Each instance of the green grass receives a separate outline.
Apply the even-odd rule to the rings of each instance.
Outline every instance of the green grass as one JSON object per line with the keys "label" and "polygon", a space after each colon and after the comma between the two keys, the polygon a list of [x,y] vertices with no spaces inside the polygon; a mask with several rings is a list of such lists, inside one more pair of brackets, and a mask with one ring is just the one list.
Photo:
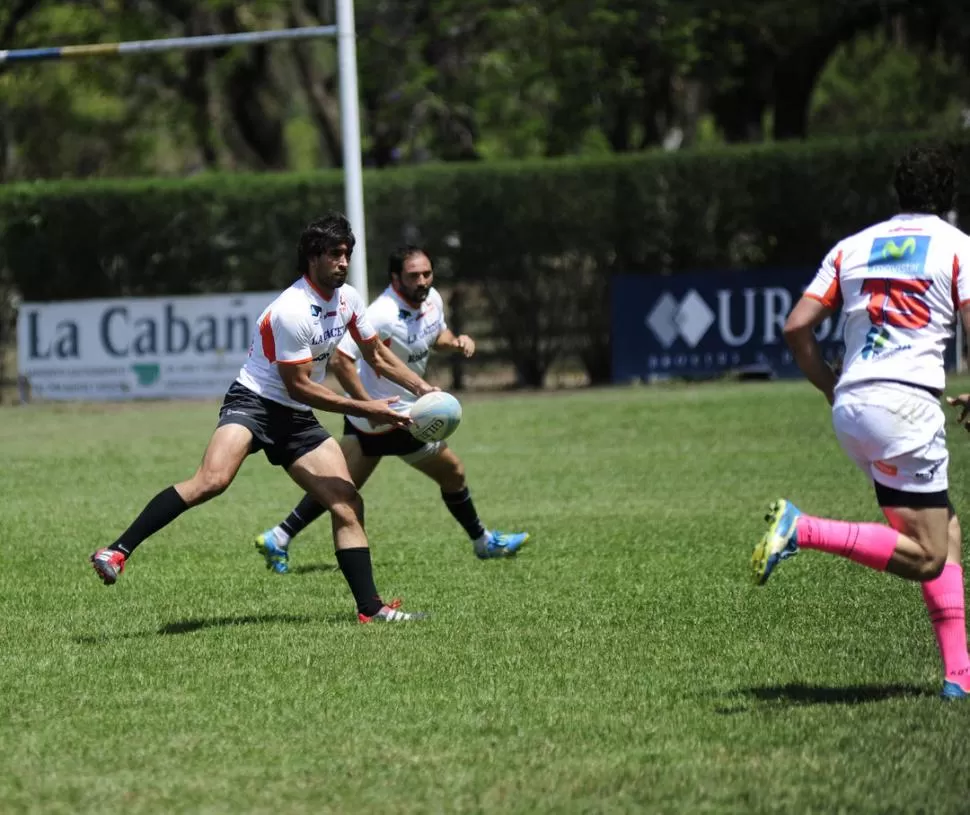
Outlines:
{"label": "green grass", "polygon": [[[251,458],[226,496],[186,514],[139,549],[117,586],[103,587],[85,561],[91,550],[112,540],[157,490],[191,473],[215,420],[215,404],[10,408],[0,411],[3,577],[0,599],[0,811],[6,813],[643,812],[967,812],[970,705],[939,702],[939,660],[918,587],[815,552],[802,553],[760,590],[748,583],[748,561],[768,500],[784,494],[814,513],[873,521],[880,517],[868,484],[836,447],[823,400],[805,385],[788,383],[608,390],[466,401],[465,422],[454,439],[485,522],[501,528],[528,528],[535,539],[513,562],[478,562],[431,483],[396,460],[385,462],[364,492],[379,588],[433,614],[431,621],[401,627],[356,625],[351,596],[335,566],[327,523],[319,523],[293,545],[294,575],[268,574],[249,542],[252,535],[281,518],[298,498],[297,487],[260,457]],[[959,510],[969,487],[967,438],[952,433],[951,490]]]}

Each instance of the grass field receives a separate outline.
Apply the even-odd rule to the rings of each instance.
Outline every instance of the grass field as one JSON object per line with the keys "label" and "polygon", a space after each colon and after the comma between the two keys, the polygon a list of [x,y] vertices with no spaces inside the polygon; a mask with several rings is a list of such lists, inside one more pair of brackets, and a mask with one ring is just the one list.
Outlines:
{"label": "grass field", "polygon": [[[535,540],[513,561],[478,562],[431,483],[395,460],[386,462],[365,490],[378,587],[434,614],[430,621],[406,626],[357,626],[350,594],[334,562],[327,523],[311,528],[293,546],[294,573],[282,577],[266,572],[249,539],[285,514],[299,494],[283,473],[254,456],[226,495],[185,515],[140,548],[116,586],[102,587],[86,560],[92,550],[111,541],[157,490],[191,473],[214,422],[216,404],[10,408],[0,411],[3,564],[0,729],[0,813],[645,812],[969,812],[970,704],[939,702],[941,676],[932,632],[917,587],[816,552],[801,553],[760,590],[749,585],[748,562],[768,500],[784,494],[814,513],[873,520],[880,518],[867,482],[837,450],[823,400],[805,385],[785,383],[626,389],[465,401],[465,423],[454,438],[483,518],[492,526],[530,529]],[[970,513],[970,439],[952,431],[951,491],[958,508]]]}

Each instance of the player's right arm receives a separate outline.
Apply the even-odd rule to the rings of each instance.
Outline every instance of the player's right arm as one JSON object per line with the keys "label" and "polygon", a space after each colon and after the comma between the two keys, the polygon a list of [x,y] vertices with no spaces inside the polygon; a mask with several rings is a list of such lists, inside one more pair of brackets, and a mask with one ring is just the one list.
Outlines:
{"label": "player's right arm", "polygon": [[[954,397],[947,397],[947,403],[952,406],[960,408],[960,412],[957,418],[957,422],[966,427],[970,432],[970,393],[964,393]],[[960,306],[960,316],[966,337],[970,337],[970,302],[966,302]]]}
{"label": "player's right arm", "polygon": [[797,365],[806,377],[826,398],[832,405],[837,377],[823,356],[815,334],[816,327],[839,310],[841,299],[838,274],[841,263],[841,251],[836,249],[829,253],[809,287],[789,315],[784,328],[784,336]]}

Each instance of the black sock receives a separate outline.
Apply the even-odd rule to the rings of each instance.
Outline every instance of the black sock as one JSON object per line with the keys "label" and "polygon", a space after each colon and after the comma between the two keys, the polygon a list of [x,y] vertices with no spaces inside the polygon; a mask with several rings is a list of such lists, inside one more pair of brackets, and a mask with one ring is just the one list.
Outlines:
{"label": "black sock", "polygon": [[170,486],[159,493],[149,502],[135,520],[109,548],[121,551],[127,557],[146,539],[164,527],[189,508],[174,486]]}
{"label": "black sock", "polygon": [[299,533],[323,514],[327,512],[327,508],[322,505],[309,494],[305,494],[298,504],[294,509],[280,525],[280,528],[293,538]]}
{"label": "black sock", "polygon": [[462,526],[473,541],[480,538],[486,531],[479,518],[467,487],[457,492],[450,492],[441,491],[442,498],[448,509],[453,516]]}
{"label": "black sock", "polygon": [[354,596],[359,612],[367,616],[374,616],[384,604],[377,591],[373,578],[370,551],[366,546],[361,548],[341,549],[336,550],[336,556],[338,564]]}

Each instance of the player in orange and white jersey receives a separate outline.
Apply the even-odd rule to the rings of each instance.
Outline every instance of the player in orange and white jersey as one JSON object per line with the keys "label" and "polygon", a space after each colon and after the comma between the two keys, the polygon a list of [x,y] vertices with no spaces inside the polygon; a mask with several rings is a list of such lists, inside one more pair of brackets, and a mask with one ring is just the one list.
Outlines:
{"label": "player in orange and white jersey", "polygon": [[[488,530],[481,521],[467,485],[464,464],[446,442],[421,443],[406,430],[387,423],[379,424],[362,417],[346,416],[341,446],[355,484],[361,488],[384,457],[396,456],[436,482],[440,488],[442,501],[470,539],[474,553],[481,559],[514,556],[529,539],[529,533]],[[408,245],[393,251],[388,262],[389,286],[367,307],[367,319],[378,334],[382,343],[416,375],[424,376],[432,352],[450,352],[472,357],[476,343],[468,335],[455,335],[447,326],[442,298],[433,285],[434,272],[429,254],[419,247]],[[361,355],[358,347],[345,336],[339,345],[331,368],[347,392],[357,398],[400,398],[393,406],[405,412],[414,400],[412,394],[380,373]],[[280,574],[288,573],[289,541],[327,510],[310,494],[305,495],[284,521],[256,536],[256,549],[265,556],[267,567]]]}
{"label": "player in orange and white jersey", "polygon": [[[967,652],[960,524],[949,500],[944,413],[940,403],[945,383],[944,351],[958,317],[970,328],[970,237],[943,220],[952,205],[955,188],[954,163],[943,149],[916,146],[899,160],[894,179],[901,214],[840,241],[827,255],[813,281],[788,317],[784,332],[799,368],[832,405],[833,426],[841,447],[874,482],[876,497],[889,525],[840,521],[810,516],[783,498],[773,502],[766,518],[770,526],[751,556],[754,582],[764,584],[776,566],[802,548],[822,550],[920,583],[945,667],[943,698],[966,698],[970,693],[970,659]],[[813,330],[841,307],[844,312],[845,353],[839,378],[822,358]]]}
{"label": "player in orange and white jersey", "polygon": [[396,602],[385,604],[374,585],[368,541],[362,524],[363,506],[340,446],[317,421],[313,408],[404,428],[410,420],[393,406],[398,397],[353,399],[338,395],[322,384],[331,356],[344,335],[350,337],[371,366],[409,392],[421,394],[435,390],[386,349],[368,320],[361,294],[345,284],[355,239],[345,216],[332,214],[309,224],[300,237],[297,256],[301,277],[265,309],[258,320],[249,357],[224,398],[217,425],[195,475],[158,493],[114,543],[95,552],[90,559],[98,576],[108,585],[115,583],[135,548],[186,510],[219,495],[228,488],[246,457],[262,449],[271,463],[283,467],[294,481],[331,511],[336,558],[355,598],[360,621],[406,621],[423,615],[400,611]]}

